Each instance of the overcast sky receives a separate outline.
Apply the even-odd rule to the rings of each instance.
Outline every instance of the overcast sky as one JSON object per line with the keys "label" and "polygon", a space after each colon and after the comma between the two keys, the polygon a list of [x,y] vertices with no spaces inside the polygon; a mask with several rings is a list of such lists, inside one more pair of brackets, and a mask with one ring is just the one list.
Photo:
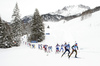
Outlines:
{"label": "overcast sky", "polygon": [[18,6],[20,10],[21,18],[26,15],[30,15],[31,14],[32,15],[33,14],[35,9],[37,8],[39,10],[40,14],[46,14],[44,13],[54,12],[58,10],[59,9],[61,9],[65,6],[73,5],[77,5],[81,4],[91,7],[89,8],[93,8],[97,6],[100,6],[100,4],[99,0],[0,0],[0,15],[2,18],[3,19],[6,21],[11,21],[11,17],[13,13],[13,10],[17,1],[18,5]]}

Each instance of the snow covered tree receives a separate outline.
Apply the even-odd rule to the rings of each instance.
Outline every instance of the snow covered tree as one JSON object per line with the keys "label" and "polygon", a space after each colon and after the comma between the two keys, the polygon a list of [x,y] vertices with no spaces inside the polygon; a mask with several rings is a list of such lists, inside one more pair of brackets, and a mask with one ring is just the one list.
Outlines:
{"label": "snow covered tree", "polygon": [[4,29],[3,24],[0,16],[0,47],[3,47],[1,45],[3,44],[5,35],[4,34]]}
{"label": "snow covered tree", "polygon": [[12,26],[11,24],[12,28],[12,37],[14,42],[16,46],[20,45],[20,38],[22,35],[22,25],[19,12],[18,4],[16,3],[15,7],[13,11],[12,20]]}
{"label": "snow covered tree", "polygon": [[0,48],[2,48],[11,47],[12,41],[10,33],[10,29],[7,23],[3,23],[3,21],[0,16]]}
{"label": "snow covered tree", "polygon": [[81,21],[90,17],[91,17],[92,13],[92,10],[90,9],[86,11],[81,14]]}
{"label": "snow covered tree", "polygon": [[40,42],[44,40],[45,36],[44,35],[44,27],[43,20],[39,13],[38,9],[36,9],[33,16],[32,20],[32,24],[31,28],[32,26],[31,32],[32,30],[30,37],[31,35],[31,41],[36,41]]}

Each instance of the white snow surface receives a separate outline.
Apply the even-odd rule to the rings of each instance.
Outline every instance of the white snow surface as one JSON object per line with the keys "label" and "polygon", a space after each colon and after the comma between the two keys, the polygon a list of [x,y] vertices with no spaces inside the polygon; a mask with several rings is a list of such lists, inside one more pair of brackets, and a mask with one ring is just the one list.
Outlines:
{"label": "white snow surface", "polygon": [[[70,21],[65,21],[65,24],[63,20],[59,22],[44,22],[45,26],[45,33],[50,33],[50,35],[46,35],[46,37],[44,41],[40,43],[36,43],[36,48],[29,47],[27,44],[25,46],[25,42],[27,42],[27,37],[26,35],[21,38],[22,42],[20,47],[14,47],[6,49],[0,49],[0,66],[100,66],[100,47],[99,49],[100,43],[100,11],[95,13],[91,15],[91,17],[82,21],[80,17],[72,20]],[[75,41],[77,42],[79,47],[78,54],[78,58],[74,58],[75,54],[75,53],[72,55],[70,59],[68,59],[67,52],[61,59],[62,52],[58,53],[55,53],[55,47],[57,43],[61,45],[62,44],[70,42],[71,47],[75,42]],[[53,52],[47,53],[44,52],[44,50],[39,50],[38,48],[38,44],[45,44],[53,46]],[[49,24],[50,28],[48,29],[47,27]]]}

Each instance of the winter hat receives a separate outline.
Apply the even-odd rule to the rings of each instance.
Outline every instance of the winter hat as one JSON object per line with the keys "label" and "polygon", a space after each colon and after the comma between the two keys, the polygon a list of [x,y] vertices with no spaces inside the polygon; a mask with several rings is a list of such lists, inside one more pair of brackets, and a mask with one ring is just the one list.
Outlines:
{"label": "winter hat", "polygon": [[77,42],[75,45],[77,46]]}

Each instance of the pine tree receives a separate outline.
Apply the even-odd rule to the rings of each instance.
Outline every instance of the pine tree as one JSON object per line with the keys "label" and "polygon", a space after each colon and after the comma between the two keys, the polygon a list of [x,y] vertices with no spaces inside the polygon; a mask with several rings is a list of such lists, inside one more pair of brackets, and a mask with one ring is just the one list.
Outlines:
{"label": "pine tree", "polygon": [[3,41],[4,37],[4,29],[3,24],[0,16],[0,48],[2,43],[3,45],[4,39]]}
{"label": "pine tree", "polygon": [[0,16],[0,47],[2,48],[11,47],[12,42],[10,34],[10,30],[7,30],[10,28],[6,27],[9,25],[7,23],[3,23],[2,19],[1,18]]}
{"label": "pine tree", "polygon": [[16,46],[20,45],[20,38],[22,35],[22,25],[19,12],[18,4],[16,3],[13,13],[12,18],[12,35],[13,41],[14,41]]}
{"label": "pine tree", "polygon": [[6,43],[8,46],[6,47],[11,47],[13,43],[13,41],[11,37],[11,29],[10,25],[7,24],[9,23],[4,23],[5,28],[5,32],[6,38],[5,36],[6,40],[5,38]]}
{"label": "pine tree", "polygon": [[90,9],[86,11],[81,14],[81,21],[90,17],[91,17],[92,13],[92,10]]}
{"label": "pine tree", "polygon": [[31,41],[36,41],[40,42],[44,40],[45,36],[44,35],[44,27],[43,20],[39,13],[38,9],[36,9],[32,20],[32,27],[31,31],[32,29],[31,36]]}

